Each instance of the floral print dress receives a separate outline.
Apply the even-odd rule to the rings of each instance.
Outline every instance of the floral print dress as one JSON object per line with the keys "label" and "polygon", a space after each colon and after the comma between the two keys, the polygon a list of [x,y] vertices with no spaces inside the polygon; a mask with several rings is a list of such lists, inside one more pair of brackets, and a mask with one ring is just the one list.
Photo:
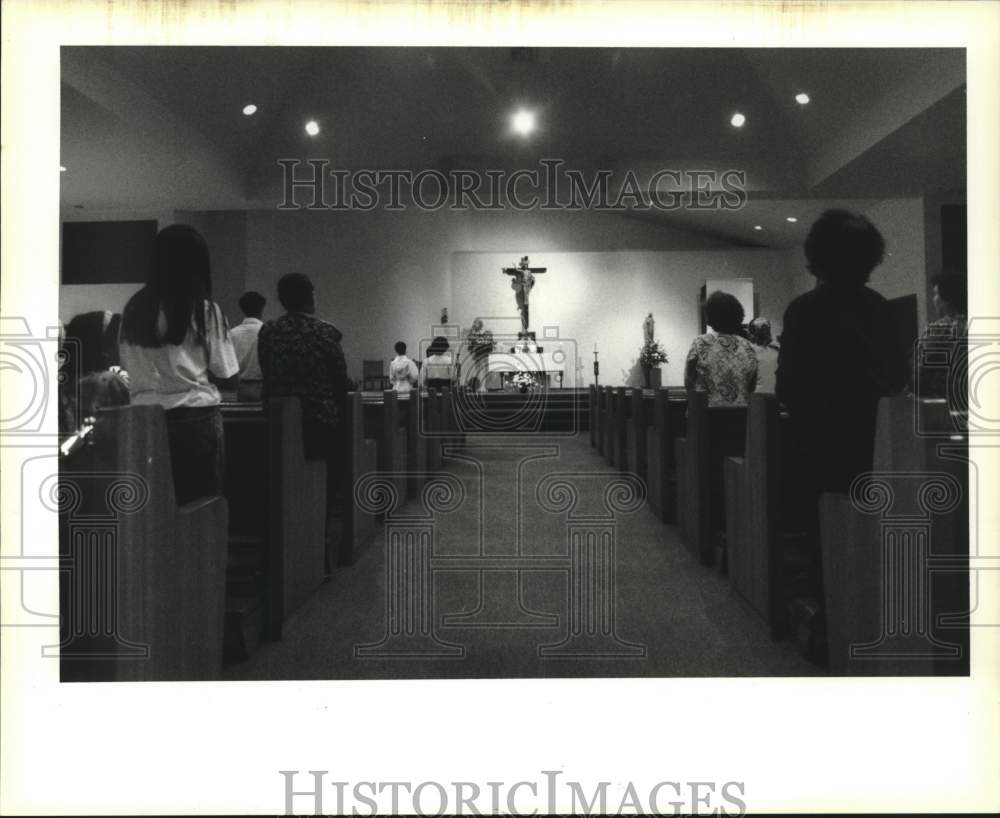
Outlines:
{"label": "floral print dress", "polygon": [[709,406],[747,406],[749,396],[755,389],[758,371],[758,362],[755,348],[748,340],[737,335],[707,333],[695,338],[688,354],[685,371],[685,387],[707,392]]}

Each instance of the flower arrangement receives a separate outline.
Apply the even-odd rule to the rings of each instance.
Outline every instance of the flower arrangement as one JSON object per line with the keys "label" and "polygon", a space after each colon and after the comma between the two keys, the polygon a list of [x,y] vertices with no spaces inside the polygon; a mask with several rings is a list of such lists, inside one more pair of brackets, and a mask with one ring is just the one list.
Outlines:
{"label": "flower arrangement", "polygon": [[538,383],[532,373],[521,371],[513,374],[510,379],[510,383],[512,387],[522,392],[525,392],[536,387]]}
{"label": "flower arrangement", "polygon": [[639,362],[640,366],[644,369],[656,367],[668,362],[668,356],[665,350],[659,342],[652,340],[647,340],[640,349]]}

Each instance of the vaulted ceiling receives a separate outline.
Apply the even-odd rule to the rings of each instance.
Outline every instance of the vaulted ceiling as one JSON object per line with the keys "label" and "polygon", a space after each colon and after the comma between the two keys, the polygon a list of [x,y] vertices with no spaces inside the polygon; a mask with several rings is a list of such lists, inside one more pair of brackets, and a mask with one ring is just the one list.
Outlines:
{"label": "vaulted ceiling", "polygon": [[[730,167],[747,171],[750,200],[746,208],[725,214],[678,211],[631,214],[725,235],[735,241],[782,246],[799,238],[790,225],[764,238],[752,230],[759,219],[781,220],[791,205],[802,213],[840,202],[919,195],[930,190],[965,188],[965,56],[961,49],[719,49],[328,47],[63,47],[62,52],[62,204],[90,208],[273,208],[280,192],[279,158],[324,158],[346,169],[505,168],[535,167],[538,159],[558,157],[578,169]],[[509,117],[520,106],[536,112],[539,129],[527,140],[510,133]],[[320,134],[309,138],[302,128],[308,118],[320,123]],[[739,130],[728,121],[737,110],[747,117]],[[259,107],[252,117],[240,112],[247,102]],[[800,91],[811,96],[807,106],[794,101]]]}

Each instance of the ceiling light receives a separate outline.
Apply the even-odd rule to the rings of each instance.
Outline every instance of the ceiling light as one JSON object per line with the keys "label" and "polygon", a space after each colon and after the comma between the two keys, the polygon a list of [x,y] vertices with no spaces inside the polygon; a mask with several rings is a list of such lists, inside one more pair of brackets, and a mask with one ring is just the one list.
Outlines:
{"label": "ceiling light", "polygon": [[795,223],[797,222],[797,218],[793,216],[788,216],[785,220],[791,223]]}
{"label": "ceiling light", "polygon": [[752,228],[756,231],[760,231],[763,229],[761,225],[756,225]]}
{"label": "ceiling light", "polygon": [[309,120],[305,125],[305,130],[307,134],[311,136],[315,136],[319,134],[320,130],[318,123],[314,120]]}
{"label": "ceiling light", "polygon": [[746,121],[746,117],[741,113],[736,112],[731,118],[730,123],[733,127],[740,128],[744,125]]}
{"label": "ceiling light", "polygon": [[247,116],[253,115],[257,110],[257,106],[253,104],[247,104],[242,110],[243,114]]}
{"label": "ceiling light", "polygon": [[810,98],[808,94],[804,93],[800,93],[795,96],[795,100],[801,105],[809,104]]}
{"label": "ceiling light", "polygon": [[535,128],[535,118],[533,113],[524,110],[520,110],[512,117],[512,126],[515,132],[522,136],[528,136]]}

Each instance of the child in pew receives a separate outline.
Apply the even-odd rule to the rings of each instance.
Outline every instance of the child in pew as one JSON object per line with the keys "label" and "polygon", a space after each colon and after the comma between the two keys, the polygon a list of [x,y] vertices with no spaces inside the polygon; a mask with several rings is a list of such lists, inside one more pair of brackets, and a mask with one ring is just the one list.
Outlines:
{"label": "child in pew", "polygon": [[776,395],[789,411],[789,431],[801,531],[805,532],[810,570],[809,586],[816,603],[823,605],[824,594],[819,541],[818,500],[822,492],[847,492],[855,477],[872,469],[877,405],[880,398],[898,393],[906,383],[906,355],[897,342],[886,300],[866,285],[874,269],[882,262],[885,246],[881,233],[865,216],[842,210],[825,211],[811,227],[804,246],[808,271],[818,279],[815,289],[793,300],[785,312],[776,379]]}
{"label": "child in pew", "polygon": [[119,347],[122,363],[131,376],[130,391],[132,404],[164,406],[176,499],[179,505],[199,497],[222,495],[224,470],[222,421],[219,406],[222,397],[212,378],[229,379],[238,373],[238,364],[225,317],[218,305],[211,300],[211,275],[209,247],[197,230],[187,225],[172,225],[161,230],[155,238],[151,268],[146,285],[128,301],[123,314]]}
{"label": "child in pew", "polygon": [[407,345],[402,341],[398,341],[394,346],[396,356],[390,364],[389,375],[392,388],[398,393],[408,393],[418,384],[418,370],[415,362],[406,355]]}
{"label": "child in pew", "polygon": [[265,408],[270,397],[300,397],[302,407],[304,448],[307,457],[327,460],[327,571],[331,572],[348,505],[346,478],[348,447],[344,438],[344,426],[342,419],[346,417],[348,380],[346,364],[341,346],[342,333],[330,323],[315,317],[315,291],[311,280],[302,273],[288,273],[278,281],[278,298],[286,313],[278,319],[265,323],[258,334],[258,354],[263,380],[262,398]]}
{"label": "child in pew", "polygon": [[730,406],[746,406],[750,395],[754,391],[758,372],[757,356],[752,344],[740,335],[744,314],[743,307],[735,296],[718,290],[709,295],[705,305],[706,323],[715,331],[695,337],[688,354],[685,371],[685,387],[707,392],[709,407]]}

